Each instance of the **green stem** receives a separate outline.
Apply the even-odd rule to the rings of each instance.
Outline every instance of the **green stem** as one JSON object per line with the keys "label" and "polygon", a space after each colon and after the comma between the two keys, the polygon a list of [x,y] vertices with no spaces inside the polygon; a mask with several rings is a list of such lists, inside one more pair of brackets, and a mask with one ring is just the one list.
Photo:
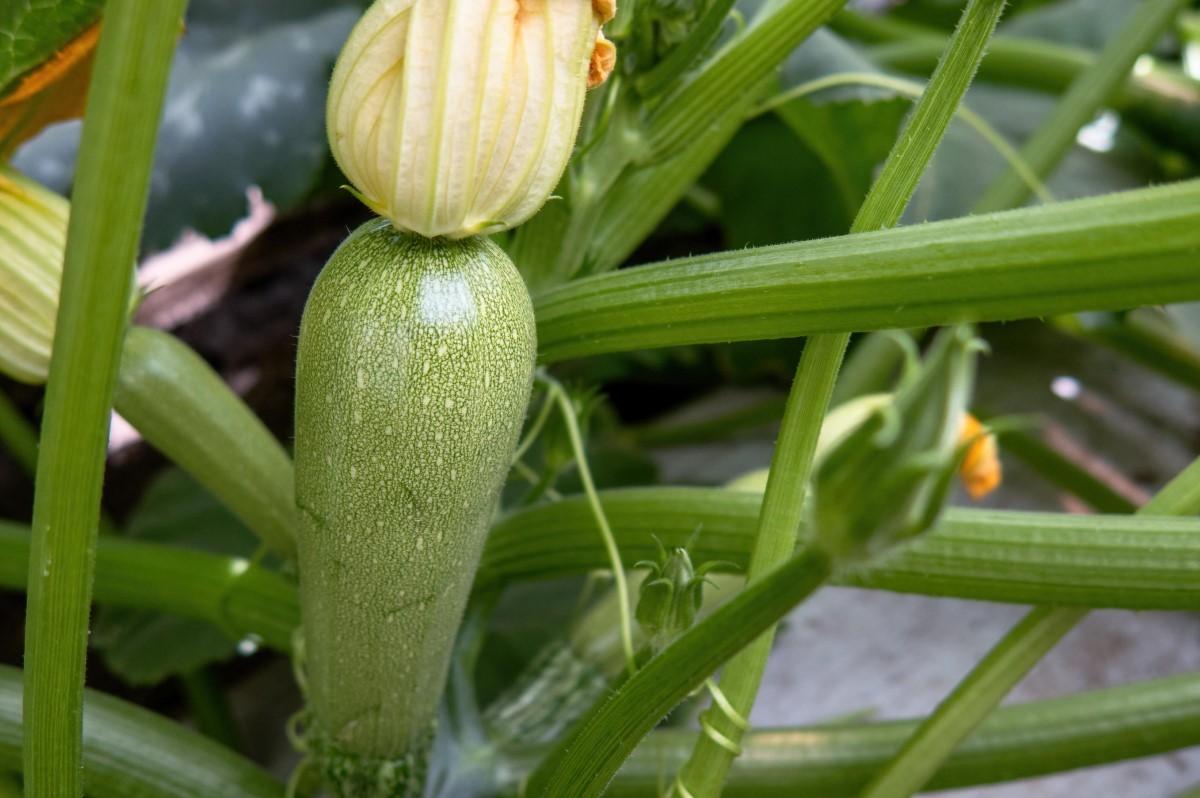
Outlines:
{"label": "green stem", "polygon": [[[803,517],[803,505],[819,434],[849,337],[848,333],[829,336],[814,336],[806,344],[787,403],[770,471],[746,575],[747,584],[755,583],[792,555]],[[740,741],[747,727],[745,720],[753,706],[774,638],[773,626],[728,662],[720,679],[718,696],[723,694],[729,708],[716,703],[702,715],[706,733],[700,736],[689,760],[680,771],[677,780],[681,793],[699,797],[719,795],[732,761],[740,751]]]}
{"label": "green stem", "polygon": [[[86,777],[88,796],[94,798],[283,798],[283,786],[255,764],[171,720],[131,704],[89,689],[84,691],[85,716],[82,728],[83,750],[81,773]],[[21,768],[22,679],[20,670],[0,665],[0,767]]]}
{"label": "green stem", "polygon": [[514,465],[520,462],[523,456],[538,438],[554,407],[554,401],[547,395],[533,423],[529,426],[525,436],[518,445],[511,458]]}
{"label": "green stem", "polygon": [[0,391],[0,443],[26,472],[32,475],[36,473],[38,444],[37,433],[33,425],[28,421],[6,393]]}
{"label": "green stem", "polygon": [[604,544],[613,576],[618,599],[622,645],[628,671],[632,675],[637,669],[633,641],[632,622],[627,581],[621,555],[594,484],[584,449],[581,431],[569,397],[559,382],[544,374],[540,378],[546,385],[549,392],[559,406],[575,456],[581,482]]}
{"label": "green stem", "polygon": [[[1193,611],[1200,607],[1200,519],[1115,515],[1077,515],[948,508],[933,530],[879,560],[836,575],[834,583],[872,589],[1022,604],[1046,604],[1133,609],[1169,609]],[[692,551],[696,562],[719,560],[743,569],[748,561],[762,503],[761,494],[719,488],[625,488],[600,493],[622,554],[632,560],[652,558],[656,552],[655,536],[666,546],[686,546],[700,526]],[[482,590],[520,581],[557,578],[604,568],[608,560],[584,496],[571,496],[563,501],[515,513],[492,528],[477,583]],[[801,529],[798,540],[807,539],[808,531]]]}
{"label": "green stem", "polygon": [[[266,646],[283,651],[290,650],[293,632],[300,622],[295,588],[283,576],[241,558],[232,558],[164,545],[103,537],[98,544],[95,577],[95,600],[97,604],[155,610],[207,622],[221,628],[233,641],[256,636]],[[26,588],[30,547],[29,529],[0,522],[0,586],[17,589]]]}
{"label": "green stem", "polygon": [[[1048,176],[1073,145],[1078,132],[1127,79],[1137,58],[1151,46],[1188,0],[1146,0],[1137,5],[1132,17],[1097,56],[1095,62],[1072,82],[1067,92],[1057,104],[1049,118],[1042,122],[1021,150],[1022,159],[1037,175]],[[994,181],[976,203],[972,211],[980,213],[1002,210],[1022,205],[1029,198],[1029,189],[1024,179],[1009,167]]]}
{"label": "green stem", "polygon": [[852,228],[851,233],[887,229],[897,224],[932,156],[959,107],[983,57],[986,46],[1004,8],[1004,0],[976,1],[968,5],[943,57],[934,72],[866,199]]}
{"label": "green stem", "polygon": [[[945,54],[903,128],[851,226],[851,234],[893,227],[898,223],[918,183],[965,95],[1004,7],[1004,0],[970,0]],[[789,558],[802,517],[804,498],[820,430],[850,335],[842,333],[809,338],[794,381],[764,496],[758,531],[747,572],[748,585]],[[692,755],[676,780],[682,794],[713,798],[721,793],[730,765],[740,751],[740,742],[760,685],[773,640],[773,628],[727,664],[723,672],[717,699],[724,692],[729,708],[716,704],[706,712],[705,734],[699,737]]]}
{"label": "green stem", "polygon": [[194,351],[168,333],[133,325],[126,335],[114,398],[115,408],[156,447],[199,481],[252,530],[273,551],[287,559],[295,556],[294,470],[290,459],[276,438],[230,388]]}
{"label": "green stem", "polygon": [[1200,299],[1200,270],[1195,269],[1195,253],[1200,244],[1200,181],[1195,180],[1045,206],[840,237],[679,259],[585,278],[540,293],[535,300],[540,357],[545,362],[630,349],[801,336],[813,333],[931,326],[966,321],[1010,320],[1085,310],[1111,310]]}
{"label": "green stem", "polygon": [[[1053,648],[1062,637],[1087,616],[1087,609],[1042,606],[1035,608],[1001,639],[924,721],[864,793],[863,798],[905,798],[920,790],[967,735],[979,725],[1011,689]],[[1190,515],[1200,512],[1200,459],[1197,459],[1139,511],[1139,515]]]}
{"label": "green stem", "polygon": [[154,142],[173,51],[182,21],[185,0],[112,0],[106,7],[81,140],[41,442],[35,499],[25,647],[25,787],[31,798],[67,798],[82,795],[80,738],[84,660],[86,650],[94,553],[110,411],[154,149]]}
{"label": "green stem", "polygon": [[[903,798],[918,791],[960,742],[973,730],[1014,686],[1087,614],[1083,609],[1043,607],[1034,608],[968,674],[874,780],[862,798]],[[1137,57],[1148,48],[1183,5],[1182,0],[1146,0],[1100,54],[1095,63],[1072,82],[1070,89],[1021,150],[1023,159],[1038,175],[1047,175],[1070,148],[1080,127],[1095,114],[1100,105],[1123,83]],[[1015,172],[1009,169],[996,180],[975,205],[976,213],[999,210],[1022,204],[1028,197],[1027,187]],[[1156,514],[1178,510],[1197,512],[1194,499],[1200,500],[1200,480],[1180,476],[1143,509],[1145,513]],[[1200,460],[1194,469],[1200,474]]]}
{"label": "green stem", "polygon": [[[968,510],[950,508],[934,530],[883,560],[834,577],[834,583],[872,589],[1025,604],[1038,603],[1145,610],[1197,610],[1200,606],[1200,524],[1189,519]],[[298,619],[295,590],[283,576],[243,560],[161,545],[113,538],[101,540],[97,555],[95,599],[98,604],[163,611],[212,623],[237,640],[252,634],[273,649],[287,651]],[[602,491],[600,497],[622,553],[634,559],[654,557],[656,536],[666,545],[685,546],[700,526],[693,553],[698,561],[721,560],[745,567],[761,507],[761,494],[720,489],[656,488]],[[492,528],[476,589],[489,590],[516,582],[574,575],[607,568],[609,561],[586,496],[572,496],[558,503],[518,512]],[[30,544],[29,528],[0,523],[0,586],[20,591],[26,587]]]}

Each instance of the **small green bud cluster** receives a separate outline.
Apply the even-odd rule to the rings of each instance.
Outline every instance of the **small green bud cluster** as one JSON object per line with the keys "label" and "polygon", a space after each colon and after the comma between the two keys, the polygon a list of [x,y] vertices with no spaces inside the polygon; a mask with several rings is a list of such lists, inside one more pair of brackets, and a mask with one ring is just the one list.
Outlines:
{"label": "small green bud cluster", "polygon": [[707,573],[722,563],[714,561],[706,562],[698,568],[694,567],[688,550],[683,547],[665,547],[656,539],[659,551],[657,561],[640,561],[635,567],[648,569],[649,573],[641,584],[635,613],[636,619],[647,642],[648,653],[652,655],[661,651],[694,624],[703,602],[703,591]]}

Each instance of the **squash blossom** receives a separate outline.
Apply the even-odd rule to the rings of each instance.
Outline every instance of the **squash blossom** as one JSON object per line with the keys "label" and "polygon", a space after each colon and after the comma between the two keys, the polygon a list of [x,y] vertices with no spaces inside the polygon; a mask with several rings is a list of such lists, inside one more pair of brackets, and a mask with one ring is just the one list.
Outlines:
{"label": "squash blossom", "polygon": [[23,382],[38,384],[47,381],[56,321],[66,239],[69,205],[66,199],[0,163],[0,372]]}
{"label": "squash blossom", "polygon": [[352,31],[334,69],[327,105],[328,136],[334,157],[363,203],[401,229],[429,237],[463,238],[512,228],[532,216],[546,201],[562,176],[579,128],[586,88],[602,83],[614,66],[615,50],[599,29],[615,12],[613,0],[377,0]]}
{"label": "squash blossom", "polygon": [[968,412],[964,417],[959,434],[959,445],[966,447],[958,473],[964,487],[972,499],[981,499],[996,489],[1002,481],[1002,467],[999,459],[997,443],[994,435]]}

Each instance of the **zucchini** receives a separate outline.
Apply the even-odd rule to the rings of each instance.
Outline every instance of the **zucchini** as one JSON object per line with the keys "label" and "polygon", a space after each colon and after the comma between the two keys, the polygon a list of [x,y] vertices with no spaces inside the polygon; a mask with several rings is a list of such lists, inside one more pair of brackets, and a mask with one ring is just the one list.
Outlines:
{"label": "zucchini", "polygon": [[408,795],[418,790],[452,648],[488,528],[526,413],[536,355],[535,326],[531,302],[521,277],[504,252],[486,238],[430,239],[402,232],[381,218],[361,226],[339,247],[319,277],[304,312],[299,342],[296,401],[296,495],[301,517],[298,546],[309,747],[324,762],[325,776],[341,795]]}

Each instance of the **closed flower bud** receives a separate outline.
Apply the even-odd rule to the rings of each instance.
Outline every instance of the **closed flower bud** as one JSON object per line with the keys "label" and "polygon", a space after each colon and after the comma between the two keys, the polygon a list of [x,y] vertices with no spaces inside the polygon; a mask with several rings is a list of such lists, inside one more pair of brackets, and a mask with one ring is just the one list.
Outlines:
{"label": "closed flower bud", "polygon": [[334,157],[364,203],[398,227],[429,237],[461,238],[511,228],[529,218],[544,204],[563,173],[579,127],[586,87],[602,81],[612,69],[615,53],[598,29],[614,12],[612,0],[377,0],[351,33],[334,70],[327,107],[328,132]]}
{"label": "closed flower bud", "polygon": [[[964,431],[967,405],[972,388],[976,355],[984,346],[966,325],[942,331],[918,371],[907,376],[889,402],[861,400],[845,412],[862,415],[860,423],[848,423],[837,441],[832,441],[814,475],[811,526],[816,544],[841,561],[866,559],[931,528],[943,508],[952,479],[962,463],[964,450],[980,440],[978,432]],[[986,451],[976,455],[976,467],[990,460]]]}
{"label": "closed flower bud", "polygon": [[6,166],[0,165],[0,372],[20,381],[35,384],[44,383],[48,376],[56,320],[65,246],[69,204],[64,198]]}

